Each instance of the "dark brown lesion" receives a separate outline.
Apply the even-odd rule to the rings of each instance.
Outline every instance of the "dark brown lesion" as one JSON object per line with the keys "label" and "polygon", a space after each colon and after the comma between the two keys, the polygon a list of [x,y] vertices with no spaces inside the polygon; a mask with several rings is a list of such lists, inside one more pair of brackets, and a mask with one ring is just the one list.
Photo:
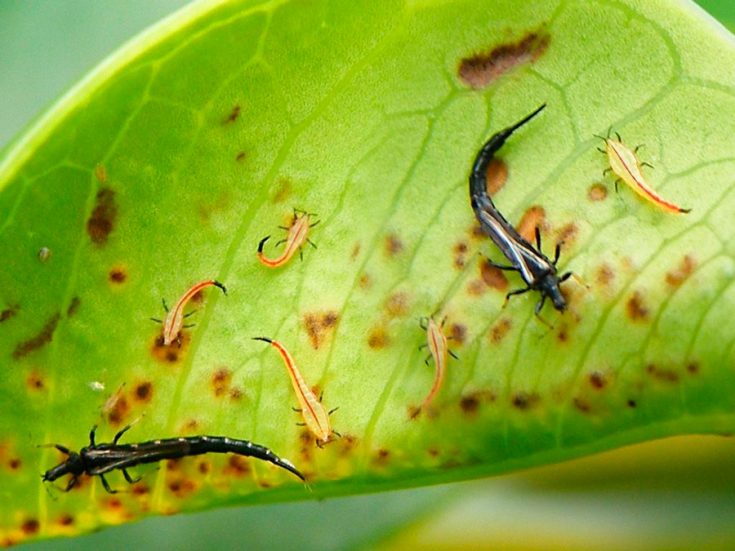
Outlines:
{"label": "dark brown lesion", "polygon": [[239,117],[241,110],[241,109],[240,105],[235,104],[226,119],[223,122],[223,124],[229,124],[235,122]]}
{"label": "dark brown lesion", "polygon": [[681,260],[678,266],[674,269],[668,272],[665,277],[665,280],[668,285],[675,288],[681,285],[685,281],[686,281],[693,272],[696,266],[696,262],[693,256],[686,254]]}
{"label": "dark brown lesion", "polygon": [[648,320],[649,316],[649,309],[644,300],[643,294],[639,291],[635,291],[626,303],[626,311],[627,315],[632,321],[639,322],[644,322]]}
{"label": "dark brown lesion", "polygon": [[81,303],[79,296],[74,296],[71,300],[66,312],[67,317],[70,318],[74,316],[78,310]]}
{"label": "dark brown lesion", "polygon": [[486,52],[472,55],[461,60],[457,70],[459,79],[466,85],[474,89],[479,89],[487,87],[500,77],[520,65],[534,62],[547,50],[550,40],[550,35],[542,29],[527,33],[518,42],[501,44]]}
{"label": "dark brown lesion", "polygon": [[44,325],[37,335],[31,338],[18,344],[12,353],[12,357],[17,360],[22,358],[34,351],[38,350],[51,342],[61,316],[59,313],[55,313]]}
{"label": "dark brown lesion", "polygon": [[310,343],[314,349],[319,349],[326,339],[336,326],[339,319],[339,315],[336,311],[330,310],[325,312],[311,312],[304,314],[303,323],[309,337]]}
{"label": "dark brown lesion", "polygon": [[118,213],[118,209],[115,198],[116,194],[111,188],[103,187],[98,191],[94,208],[87,222],[87,232],[92,242],[98,245],[105,245],[110,234],[114,229]]}
{"label": "dark brown lesion", "polygon": [[4,310],[0,311],[0,323],[6,322],[8,320],[16,316],[20,308],[18,304],[7,306]]}

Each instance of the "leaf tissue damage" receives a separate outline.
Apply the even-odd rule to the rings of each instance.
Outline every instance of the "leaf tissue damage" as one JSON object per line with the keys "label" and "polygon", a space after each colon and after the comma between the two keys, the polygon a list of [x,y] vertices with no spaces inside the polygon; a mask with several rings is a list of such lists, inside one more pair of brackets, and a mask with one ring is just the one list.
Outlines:
{"label": "leaf tissue damage", "polygon": [[488,52],[475,54],[461,60],[458,69],[458,76],[463,83],[474,89],[485,88],[500,77],[513,69],[518,65],[535,62],[546,50],[549,45],[550,37],[546,31],[540,29],[529,33],[516,42],[500,44]]}

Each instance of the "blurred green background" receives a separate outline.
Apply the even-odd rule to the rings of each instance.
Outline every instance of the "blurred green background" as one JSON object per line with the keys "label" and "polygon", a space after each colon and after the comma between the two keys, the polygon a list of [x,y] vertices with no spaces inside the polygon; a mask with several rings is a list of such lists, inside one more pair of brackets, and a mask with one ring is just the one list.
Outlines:
{"label": "blurred green background", "polygon": [[[650,443],[567,463],[489,480],[327,501],[228,509],[168,518],[155,518],[71,540],[57,540],[27,545],[37,549],[158,549],[246,548],[289,549],[419,548],[588,549],[735,549],[735,442],[730,438],[690,437]],[[0,0],[0,148],[4,147],[45,108],[109,54],[146,27],[190,2],[181,0]],[[730,30],[735,32],[735,0],[702,0],[698,3]]]}

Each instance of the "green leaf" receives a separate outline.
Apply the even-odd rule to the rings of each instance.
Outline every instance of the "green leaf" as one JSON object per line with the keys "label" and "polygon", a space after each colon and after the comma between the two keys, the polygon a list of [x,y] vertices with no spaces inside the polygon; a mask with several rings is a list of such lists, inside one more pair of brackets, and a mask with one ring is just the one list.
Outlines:
{"label": "green leaf", "polygon": [[[77,533],[150,514],[358,493],[471,478],[554,461],[672,433],[733,431],[732,323],[733,289],[733,127],[733,39],[688,3],[656,1],[492,3],[453,0],[442,2],[244,2],[197,4],[164,22],[117,54],[66,96],[10,148],[0,166],[0,246],[7,265],[0,275],[0,357],[6,374],[0,383],[0,540],[10,543],[37,536]],[[512,223],[541,212],[546,251],[564,239],[560,268],[576,272],[585,283],[563,283],[572,307],[562,315],[548,307],[542,313],[552,330],[534,317],[535,293],[504,301],[505,292],[522,284],[515,273],[504,279],[484,265],[479,252],[501,259],[489,240],[477,236],[467,194],[469,166],[485,138],[545,102],[545,112],[514,135],[501,152],[509,177],[494,198]],[[218,434],[250,439],[293,461],[310,478],[310,490],[269,464],[206,456],[138,470],[144,480],[129,493],[107,496],[97,480],[84,478],[78,489],[59,497],[41,484],[39,475],[62,458],[55,450],[35,446],[56,441],[77,450],[96,423],[100,442],[137,419],[123,442],[197,434]],[[693,212],[679,216],[662,213],[602,175],[606,160],[594,149],[610,125],[657,168],[647,172],[654,189]],[[276,337],[289,348],[309,384],[319,386],[341,439],[319,450],[299,426],[292,389],[277,353],[252,336]],[[319,247],[272,271],[256,261],[257,242],[288,221],[295,206],[318,214],[321,222],[309,235]],[[445,314],[459,361],[451,361],[433,415],[409,418],[432,384],[434,369],[425,366],[418,317]],[[155,345],[161,329],[150,321],[194,283],[212,277],[226,283],[230,295],[206,291],[180,348]],[[111,486],[123,488],[123,478],[110,474]]]}

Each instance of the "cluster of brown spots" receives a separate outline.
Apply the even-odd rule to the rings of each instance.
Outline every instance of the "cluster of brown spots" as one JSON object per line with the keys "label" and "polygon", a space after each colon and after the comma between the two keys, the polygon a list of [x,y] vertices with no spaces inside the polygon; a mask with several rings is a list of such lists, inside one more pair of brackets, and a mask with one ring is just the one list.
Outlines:
{"label": "cluster of brown spots", "polygon": [[115,191],[106,187],[100,189],[97,194],[95,206],[87,223],[87,232],[92,242],[98,245],[104,245],[114,228],[118,210],[115,199]]}
{"label": "cluster of brown spots", "polygon": [[31,338],[18,344],[13,351],[12,356],[16,360],[21,358],[42,347],[51,342],[61,316],[57,312],[47,321],[41,329],[38,334]]}
{"label": "cluster of brown spots", "polygon": [[29,389],[33,391],[41,391],[45,389],[45,383],[42,375],[38,371],[34,370],[35,371],[30,372],[26,378],[26,384]]}
{"label": "cluster of brown spots", "polygon": [[607,264],[602,263],[599,267],[596,272],[596,280],[600,286],[606,287],[611,284],[615,276],[615,274],[612,267]]}
{"label": "cluster of brown spots", "polygon": [[66,312],[67,317],[73,317],[77,312],[81,302],[79,296],[74,296],[71,300]]}
{"label": "cluster of brown spots", "polygon": [[368,346],[373,349],[380,349],[385,347],[390,344],[390,337],[382,326],[378,326],[371,330],[368,336]]}
{"label": "cluster of brown spots", "polygon": [[27,536],[31,536],[37,534],[39,530],[40,526],[39,521],[34,518],[25,519],[21,525],[21,529],[23,533]]}
{"label": "cluster of brown spots", "polygon": [[154,358],[158,361],[163,363],[172,364],[177,363],[185,354],[191,339],[190,335],[183,331],[179,333],[178,339],[173,341],[169,346],[163,345],[163,337],[160,333],[155,337],[150,350]]}
{"label": "cluster of brown spots", "polygon": [[291,181],[287,178],[283,177],[279,177],[276,183],[277,188],[272,200],[273,203],[280,203],[284,201],[288,198],[292,191],[292,186]]}
{"label": "cluster of brown spots", "polygon": [[0,312],[0,323],[4,322],[8,320],[17,315],[19,309],[19,305],[15,304],[6,308]]}
{"label": "cluster of brown spots", "polygon": [[390,257],[394,257],[399,254],[404,250],[404,245],[402,241],[398,235],[394,233],[388,234],[385,239],[385,253]]}
{"label": "cluster of brown spots", "polygon": [[489,195],[493,195],[503,188],[507,180],[508,174],[508,168],[505,162],[498,158],[493,158],[487,167],[486,180],[486,190]]}
{"label": "cluster of brown spots", "polygon": [[360,277],[358,281],[358,284],[360,288],[364,290],[369,289],[372,285],[372,279],[367,273],[363,273]]}
{"label": "cluster of brown spots", "polygon": [[469,249],[468,244],[464,241],[460,241],[454,245],[453,250],[453,264],[455,268],[460,269],[464,268],[466,264],[466,256]]}
{"label": "cluster of brown spots", "polygon": [[689,255],[685,255],[677,268],[667,273],[665,279],[667,284],[673,287],[678,287],[693,273],[696,263],[693,257]]}
{"label": "cluster of brown spots", "polygon": [[231,400],[233,401],[237,401],[241,400],[244,395],[244,394],[243,390],[237,387],[231,387],[229,395]]}
{"label": "cluster of brown spots", "polygon": [[241,162],[245,160],[246,156],[246,152],[245,151],[241,151],[239,152],[238,152],[235,158],[237,162]]}
{"label": "cluster of brown spots", "polygon": [[153,393],[153,386],[152,382],[148,381],[143,381],[134,386],[133,392],[133,397],[139,402],[148,402],[152,399]]}
{"label": "cluster of brown spots", "polygon": [[527,393],[522,391],[517,393],[512,397],[511,402],[513,406],[520,410],[525,411],[530,409],[536,405],[540,400],[540,396],[535,393]]}
{"label": "cluster of brown spots", "polygon": [[660,381],[667,382],[675,383],[679,381],[679,374],[673,370],[661,368],[651,363],[646,366],[646,372],[652,377]]}
{"label": "cluster of brown spots", "polygon": [[251,467],[247,459],[238,455],[229,455],[227,464],[223,470],[223,473],[229,476],[240,478],[247,476],[251,473]]}
{"label": "cluster of brown spots", "polygon": [[649,314],[649,310],[644,301],[642,293],[639,291],[635,291],[633,295],[628,300],[626,303],[626,312],[628,316],[632,321],[641,322],[647,320]]}
{"label": "cluster of brown spots", "polygon": [[240,105],[234,105],[230,113],[226,119],[225,119],[223,124],[226,124],[235,122],[239,117],[241,109]]}
{"label": "cluster of brown spots", "polygon": [[521,219],[516,228],[519,234],[530,243],[534,243],[536,228],[542,229],[546,229],[545,215],[545,211],[543,207],[535,205],[525,211]]}
{"label": "cluster of brown spots", "polygon": [[350,258],[353,262],[357,258],[359,254],[361,249],[361,245],[359,241],[354,244],[352,251],[350,255]]}
{"label": "cluster of brown spots", "polygon": [[224,367],[216,370],[211,377],[211,385],[215,397],[220,397],[229,391],[232,380],[232,372]]}
{"label": "cluster of brown spots", "polygon": [[354,436],[349,434],[344,434],[339,441],[339,452],[342,457],[345,457],[352,453],[356,447],[358,443],[358,439]]}
{"label": "cluster of brown spots", "polygon": [[559,229],[557,233],[557,243],[570,245],[569,244],[573,243],[579,231],[578,226],[574,222],[570,222]]}
{"label": "cluster of brown spots", "polygon": [[603,184],[599,183],[595,183],[589,188],[588,193],[588,199],[595,202],[603,200],[607,198],[608,193],[607,189]]}
{"label": "cluster of brown spots", "polygon": [[687,372],[693,375],[695,375],[699,373],[700,367],[698,362],[694,361],[688,363],[686,367]]}
{"label": "cluster of brown spots", "polygon": [[491,342],[495,344],[499,344],[507,334],[512,327],[512,319],[504,317],[498,320],[491,328],[489,334]]}
{"label": "cluster of brown spots", "polygon": [[178,498],[182,499],[187,497],[195,491],[197,487],[194,481],[185,477],[184,479],[177,479],[169,481],[167,485],[170,492],[174,494]]}
{"label": "cluster of brown spots", "polygon": [[483,282],[490,288],[503,292],[508,288],[508,281],[504,273],[498,268],[490,264],[490,262],[486,259],[480,263],[480,274]]}
{"label": "cluster of brown spots", "polygon": [[105,184],[108,178],[106,168],[100,164],[95,167],[94,173],[97,180],[100,184]]}
{"label": "cluster of brown spots", "polygon": [[475,240],[483,240],[486,236],[478,222],[477,222],[469,228],[468,233],[471,238]]}
{"label": "cluster of brown spots", "polygon": [[470,56],[461,60],[458,67],[458,76],[463,83],[474,89],[478,89],[486,87],[503,75],[519,65],[536,61],[547,49],[550,39],[548,34],[540,30],[528,33],[517,42],[506,44],[501,44],[495,47],[491,51]]}
{"label": "cluster of brown spots", "polygon": [[108,278],[111,283],[116,284],[121,284],[125,282],[127,278],[127,272],[125,268],[121,266],[115,266],[109,271]]}
{"label": "cluster of brown spots", "polygon": [[64,513],[58,517],[56,523],[61,526],[66,527],[70,526],[74,524],[74,518],[71,514],[67,513]]}
{"label": "cluster of brown spots", "polygon": [[598,371],[594,371],[589,374],[588,380],[591,386],[596,389],[600,390],[604,388],[607,384],[607,378],[605,373]]}
{"label": "cluster of brown spots", "polygon": [[193,434],[198,432],[199,426],[199,422],[195,419],[189,419],[182,425],[181,430],[182,433]]}
{"label": "cluster of brown spots", "polygon": [[313,456],[312,452],[315,444],[316,444],[316,440],[314,436],[308,429],[304,428],[304,429],[300,431],[298,436],[301,444],[300,452],[302,460],[307,463],[311,461]]}
{"label": "cluster of brown spots", "polygon": [[573,403],[576,409],[585,414],[591,412],[591,407],[589,403],[584,399],[579,397],[574,397]]}
{"label": "cluster of brown spots", "polygon": [[464,324],[458,323],[451,323],[449,330],[449,339],[454,341],[459,345],[463,345],[467,338],[467,328]]}
{"label": "cluster of brown spots", "polygon": [[319,349],[331,332],[336,326],[340,315],[335,311],[331,310],[324,312],[314,312],[306,313],[303,318],[303,323],[309,337],[311,345],[315,349]]}

